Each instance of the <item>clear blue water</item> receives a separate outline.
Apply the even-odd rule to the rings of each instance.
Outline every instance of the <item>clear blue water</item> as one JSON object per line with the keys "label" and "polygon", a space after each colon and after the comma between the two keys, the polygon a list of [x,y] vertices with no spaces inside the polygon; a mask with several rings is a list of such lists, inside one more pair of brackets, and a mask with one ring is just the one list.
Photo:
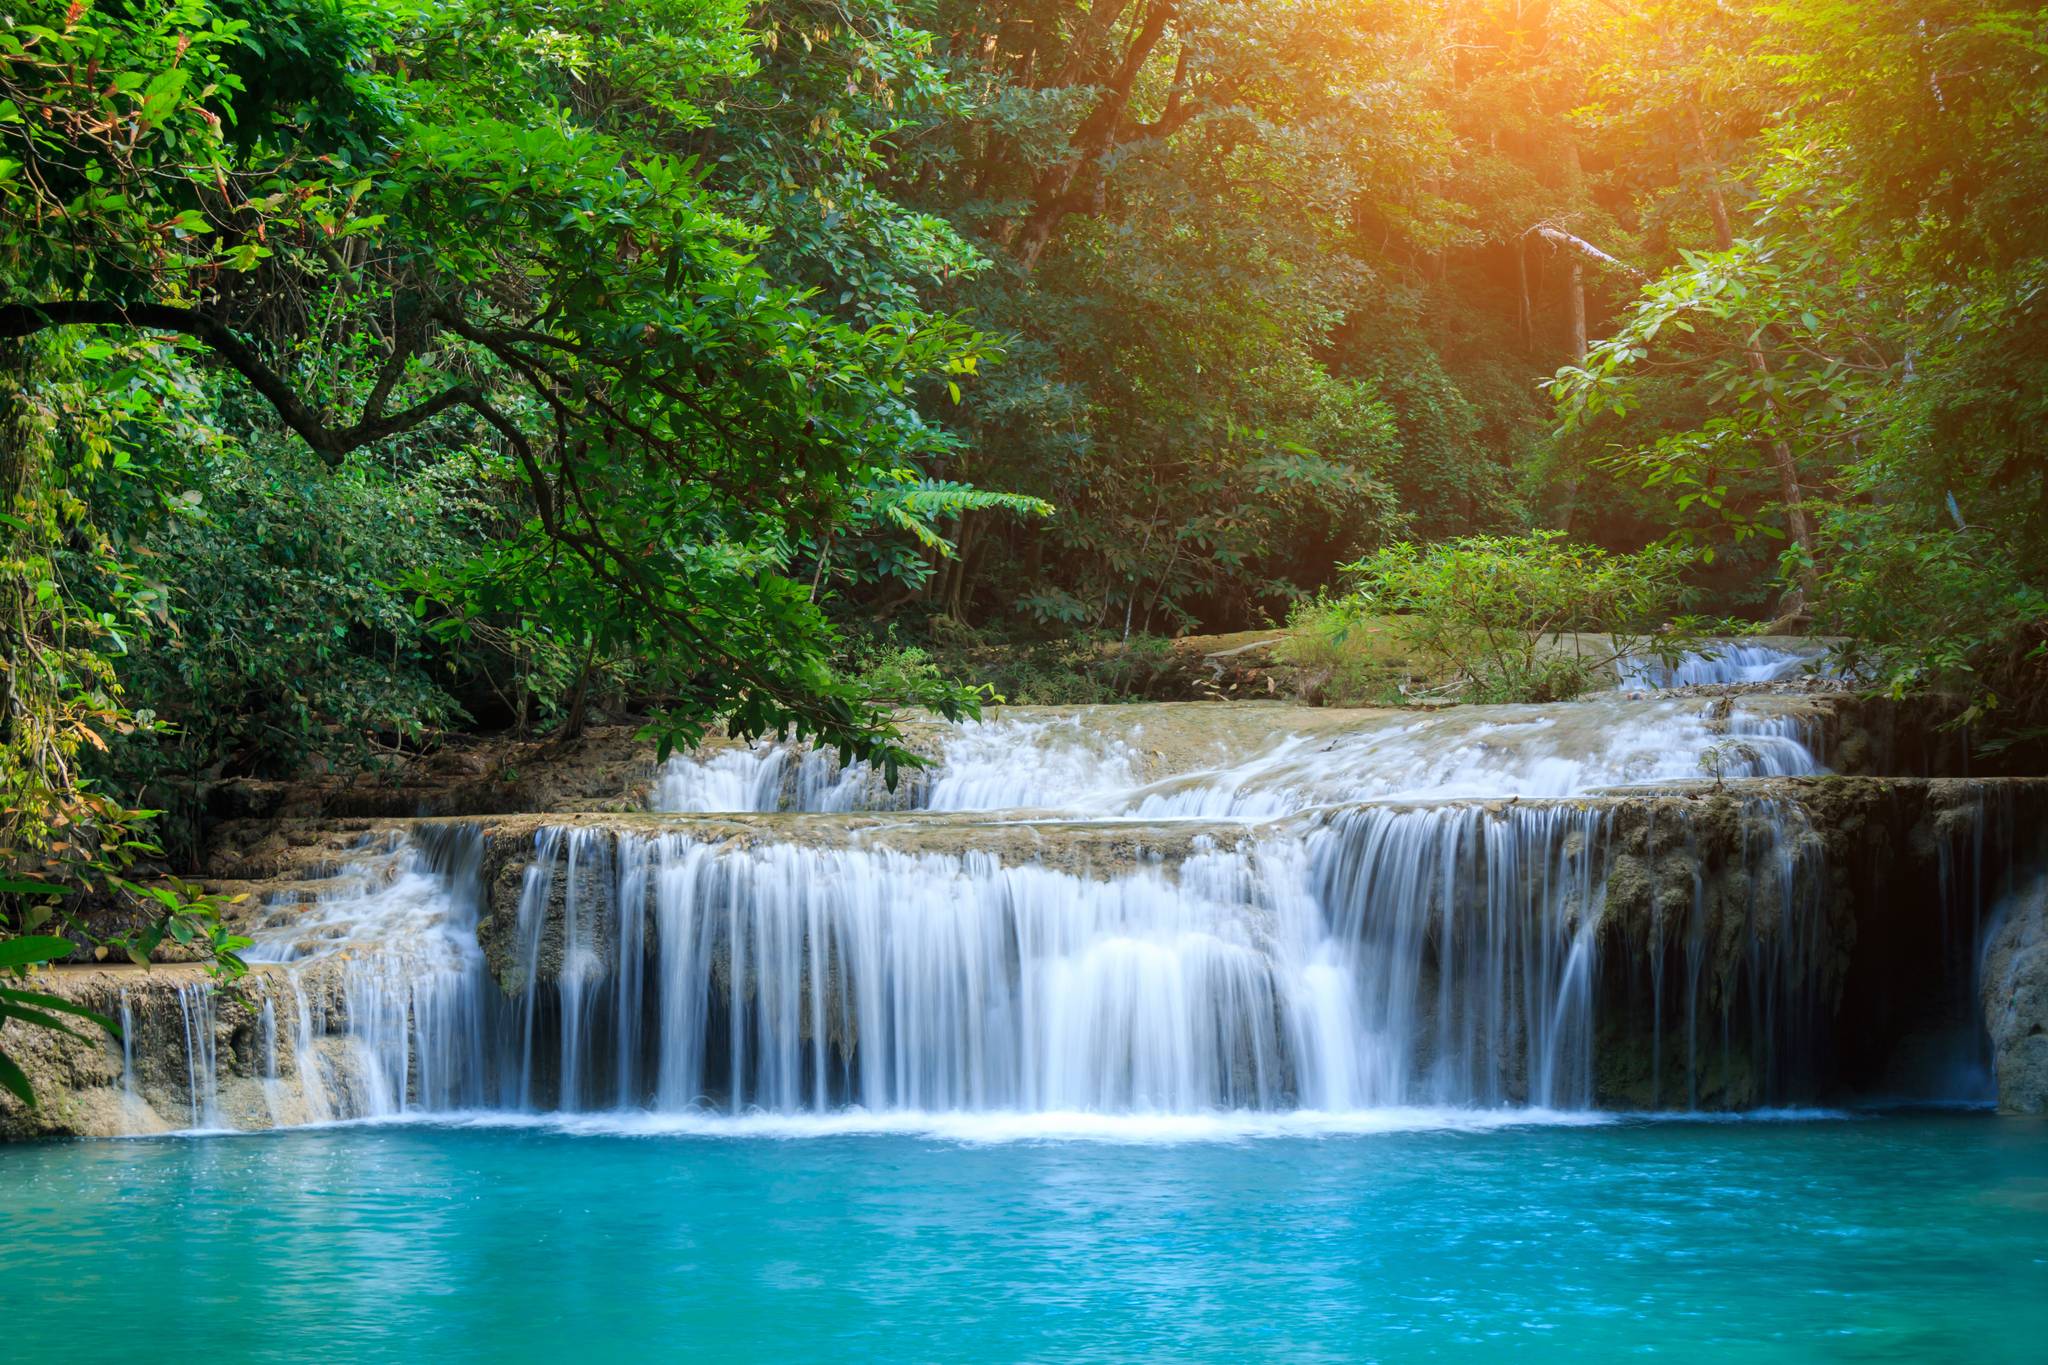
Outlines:
{"label": "clear blue water", "polygon": [[244,1136],[59,1143],[0,1150],[0,1345],[10,1361],[583,1360],[1605,1359],[2039,1361],[2048,1357],[2048,1127],[1974,1115],[1807,1122],[1644,1122],[1169,1141],[1139,1126],[1102,1139],[984,1141],[1000,1132],[750,1135],[446,1126],[346,1127]]}

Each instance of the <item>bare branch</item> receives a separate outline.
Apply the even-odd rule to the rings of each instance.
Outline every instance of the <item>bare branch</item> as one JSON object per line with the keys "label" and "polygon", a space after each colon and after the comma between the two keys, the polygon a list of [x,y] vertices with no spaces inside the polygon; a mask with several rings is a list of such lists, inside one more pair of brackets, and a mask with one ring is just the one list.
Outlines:
{"label": "bare branch", "polygon": [[1606,267],[1619,272],[1631,279],[1639,282],[1648,280],[1647,273],[1622,261],[1574,234],[1549,224],[1538,224],[1525,235],[1534,234],[1555,245],[1574,251]]}

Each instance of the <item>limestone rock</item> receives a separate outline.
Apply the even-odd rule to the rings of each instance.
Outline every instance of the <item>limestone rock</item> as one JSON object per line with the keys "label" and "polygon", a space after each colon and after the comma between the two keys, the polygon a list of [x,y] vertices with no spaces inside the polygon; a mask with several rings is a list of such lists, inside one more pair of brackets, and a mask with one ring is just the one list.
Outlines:
{"label": "limestone rock", "polygon": [[2037,1115],[2048,1113],[2048,879],[2041,880],[2009,898],[1987,942],[1983,964],[1982,1002],[1986,1024],[1992,1040],[1999,1109],[2004,1113]]}

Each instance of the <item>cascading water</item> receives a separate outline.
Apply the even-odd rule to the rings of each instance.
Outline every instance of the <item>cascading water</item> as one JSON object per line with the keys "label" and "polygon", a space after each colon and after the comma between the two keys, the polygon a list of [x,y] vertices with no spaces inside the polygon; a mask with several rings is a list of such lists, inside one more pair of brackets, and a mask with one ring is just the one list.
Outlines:
{"label": "cascading water", "polygon": [[1833,675],[1826,649],[1802,642],[1797,646],[1721,641],[1702,651],[1685,653],[1670,663],[1653,657],[1625,656],[1616,661],[1620,690],[1629,690],[1754,684]]}
{"label": "cascading water", "polygon": [[[1215,1105],[1269,1107],[1289,1091],[1288,1054],[1275,1010],[1292,964],[1273,951],[1271,930],[1246,913],[1249,869],[1242,855],[1202,849],[1170,875],[1150,868],[1100,880],[1034,866],[1003,867],[993,857],[767,846],[736,853],[667,835],[633,849],[650,867],[652,923],[660,951],[648,1074],[619,1100],[674,1108],[705,1103],[788,1112],[854,1102],[881,1109],[1082,1109],[1182,1111]],[[621,1056],[642,1053],[642,1039],[616,1039]]]}
{"label": "cascading water", "polygon": [[522,1012],[515,1053],[520,1107],[819,1112],[850,1103],[881,1110],[1066,1110],[1164,1112],[1291,1106],[1336,1110],[1419,1103],[1590,1102],[1590,937],[1597,918],[1598,812],[1556,806],[1497,813],[1461,807],[1355,807],[1298,828],[1260,828],[1228,843],[1196,834],[1172,861],[1151,859],[1103,876],[992,855],[764,843],[738,849],[682,833],[617,838],[615,876],[563,896],[554,1014],[545,1010],[540,924],[555,878],[604,866],[598,831],[543,829],[521,901]]}
{"label": "cascading water", "polygon": [[280,907],[248,957],[282,966],[289,990],[266,1001],[258,1024],[266,1085],[277,1080],[281,999],[306,1117],[475,1109],[816,1113],[837,1109],[1190,1113],[1221,1109],[1346,1111],[1392,1105],[1585,1106],[1594,1100],[1595,983],[1609,807],[1562,800],[1607,787],[1698,779],[1704,755],[1739,739],[1731,776],[1817,772],[1806,721],[1766,702],[1616,700],[1582,707],[1471,707],[1443,713],[1302,713],[1263,708],[1125,708],[1076,714],[1018,713],[941,733],[935,767],[891,793],[868,771],[783,745],[732,748],[667,764],[652,803],[704,809],[909,810],[886,824],[760,826],[744,839],[685,820],[657,832],[546,825],[535,834],[509,921],[484,936],[501,946],[496,973],[480,942],[482,837],[472,828],[441,828],[364,854],[313,907]]}
{"label": "cascading water", "polygon": [[117,993],[119,1023],[121,1031],[122,1068],[121,1073],[122,1104],[125,1110],[132,1112],[138,1107],[140,1100],[135,1061],[135,1019],[129,994],[125,988]]}
{"label": "cascading water", "polygon": [[195,1129],[219,1128],[217,1042],[217,997],[210,983],[184,983],[177,988],[184,1045],[191,1127]]}
{"label": "cascading water", "polygon": [[1270,705],[1093,707],[1085,716],[1022,709],[949,729],[939,737],[933,769],[905,777],[893,793],[862,765],[839,771],[829,754],[801,753],[774,742],[671,758],[652,789],[651,808],[669,813],[892,810],[953,811],[1054,810],[1092,817],[1267,819],[1323,804],[1378,800],[1572,796],[1610,787],[1698,780],[1705,755],[1721,750],[1723,778],[1799,776],[1820,772],[1814,727],[1795,704],[1772,698],[1611,699],[1567,705],[1464,706],[1436,711],[1299,711],[1278,727]]}
{"label": "cascading water", "polygon": [[[1004,1113],[1195,1115],[1228,1110],[1336,1114],[1394,1106],[1582,1108],[1623,1093],[1648,1106],[1778,1102],[1807,1093],[1824,989],[1847,947],[1827,925],[1819,842],[1798,805],[1768,794],[1700,804],[1703,781],[1819,773],[1819,725],[1795,697],[1613,698],[1565,706],[1342,712],[1254,706],[1130,707],[1011,713],[930,734],[934,765],[890,793],[873,773],[789,746],[730,748],[666,764],[651,804],[701,803],[706,810],[541,826],[490,864],[477,826],[435,825],[373,843],[310,904],[275,905],[247,957],[270,966],[251,1041],[272,1121],[482,1110],[737,1115]],[[193,1125],[216,1124],[211,991],[183,992]],[[1719,882],[1707,887],[1695,821],[1711,808],[1740,827]],[[1641,1091],[1598,1074],[1617,1018],[1639,1031]]]}
{"label": "cascading water", "polygon": [[655,810],[707,813],[772,811],[792,803],[796,809],[831,812],[859,809],[869,782],[869,772],[862,764],[841,768],[831,754],[768,743],[746,748],[734,748],[700,756],[679,756],[661,769],[650,799]]}
{"label": "cascading water", "polygon": [[[245,954],[247,961],[285,966],[293,1005],[293,1048],[307,1117],[318,1119],[340,1114],[378,1115],[479,1106],[498,1100],[487,1059],[491,1038],[503,1031],[504,1002],[488,979],[476,934],[482,837],[474,828],[456,826],[367,855],[339,878],[346,888],[323,895],[308,913],[285,908]],[[342,1013],[348,1042],[345,1058],[324,1056],[320,1040],[329,1030],[323,1012],[329,1002]],[[275,998],[265,998],[262,1028],[271,1057],[276,1049]],[[301,976],[318,972],[318,988],[310,992]]]}

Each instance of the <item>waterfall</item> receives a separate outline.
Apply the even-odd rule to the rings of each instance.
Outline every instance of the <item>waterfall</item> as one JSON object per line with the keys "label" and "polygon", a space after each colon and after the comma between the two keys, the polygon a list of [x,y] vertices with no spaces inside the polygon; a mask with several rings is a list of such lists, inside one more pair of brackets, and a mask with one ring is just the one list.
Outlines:
{"label": "waterfall", "polygon": [[701,756],[676,755],[660,770],[651,799],[655,809],[706,812],[752,812],[776,810],[782,804],[784,777],[790,765],[791,750],[783,745],[771,743],[745,748],[732,748]]}
{"label": "waterfall", "polygon": [[1316,878],[1331,927],[1330,949],[1348,957],[1370,1010],[1362,1023],[1376,1044],[1369,1075],[1349,1093],[1358,1101],[1500,1104],[1519,1099],[1545,1107],[1580,1107],[1592,1102],[1592,952],[1599,917],[1605,812],[1572,806],[1512,807],[1500,812],[1470,805],[1411,809],[1363,807],[1338,813],[1315,844]]}
{"label": "waterfall", "polygon": [[1102,881],[1035,866],[1005,867],[984,853],[949,855],[769,846],[729,852],[674,834],[651,841],[651,912],[661,953],[649,1099],[666,1109],[718,1102],[735,1112],[821,1110],[842,1101],[879,1109],[1092,1109],[1181,1111],[1209,1106],[1270,1106],[1287,1088],[1288,1059],[1275,1006],[1286,964],[1271,957],[1259,916],[1244,913],[1251,877],[1245,854],[1204,849],[1171,875],[1149,867]]}
{"label": "waterfall", "polygon": [[[345,1114],[371,1116],[480,1106],[497,1100],[487,1056],[503,1007],[488,976],[477,936],[482,839],[475,827],[444,827],[367,855],[339,877],[346,889],[324,895],[307,915],[285,916],[289,931],[260,934],[245,955],[250,962],[280,964],[294,1004],[293,1049],[304,1106],[313,1119]],[[348,1057],[338,1069],[322,1054],[330,999],[347,1025]],[[262,1018],[270,1074],[275,1078],[275,1004],[266,995]]]}
{"label": "waterfall", "polygon": [[221,1127],[218,1099],[217,1024],[217,1005],[214,987],[209,982],[187,982],[178,985],[177,990],[183,1034],[191,1125],[195,1130]]}
{"label": "waterfall", "polygon": [[317,1041],[324,1031],[324,1021],[319,1019],[298,975],[294,973],[287,977],[294,1004],[293,1023],[294,1055],[298,1073],[300,1093],[308,1121],[317,1122],[329,1120],[336,1115],[332,1095],[337,1081],[329,1071]]}
{"label": "waterfall", "polygon": [[953,727],[943,741],[943,762],[937,773],[902,772],[893,792],[866,763],[840,764],[833,753],[796,748],[776,740],[671,757],[658,774],[648,803],[656,811],[696,813],[798,811],[836,813],[866,810],[924,809],[950,811],[1047,808],[1069,800],[1084,791],[1116,792],[1137,786],[1140,764],[1130,742],[1083,727],[1077,716],[1051,717],[1024,712]]}
{"label": "waterfall", "polygon": [[[814,1113],[833,1109],[1160,1112],[1295,1107],[1340,1111],[1391,1105],[1587,1107],[1594,1099],[1595,1008],[1613,806],[1572,803],[1351,806],[1229,836],[1198,832],[1178,854],[1099,871],[1006,861],[994,854],[707,840],[683,831],[651,835],[553,827],[539,831],[519,908],[522,972],[514,1102],[519,1108]],[[1743,806],[1744,825],[1791,831],[1745,851],[1747,989],[1726,998],[1754,1016],[1742,1037],[1785,1035],[1817,997],[1816,913],[1795,899],[1813,886],[1794,866],[1810,852],[1797,815],[1754,801]],[[1687,1094],[1696,1103],[1705,1012],[1701,924],[1658,925],[1651,932],[1690,956],[1680,986]],[[560,952],[551,991],[546,962]]]}
{"label": "waterfall", "polygon": [[[978,1112],[1152,1114],[1441,1106],[1583,1109],[1617,1093],[1649,1107],[1780,1102],[1807,1094],[1847,944],[1826,913],[1822,846],[1797,801],[1775,793],[1701,801],[1702,781],[1821,773],[1818,723],[1796,702],[1772,697],[1612,699],[1587,704],[1417,712],[1142,707],[1010,715],[934,732],[934,767],[890,793],[864,768],[777,742],[677,758],[661,770],[652,805],[699,801],[706,810],[614,822],[543,823],[499,853],[501,900],[487,902],[484,838],[475,826],[433,826],[372,845],[311,907],[281,907],[248,955],[284,971],[258,1022],[265,1077],[278,1080],[278,1009],[289,999],[293,1064],[310,1117],[475,1111],[773,1114]],[[1619,1029],[1635,1040],[1642,1091],[1601,1073]],[[195,995],[190,1030],[196,1124],[208,1059]],[[1188,719],[1213,719],[1222,740],[1192,732]]]}
{"label": "waterfall", "polygon": [[1704,650],[1685,653],[1669,664],[1654,656],[1624,656],[1616,660],[1619,690],[1656,689],[1765,683],[1811,676],[1837,676],[1828,665],[1824,649],[1811,646],[1792,648],[1722,640]]}
{"label": "waterfall", "polygon": [[122,1056],[121,1087],[124,1111],[132,1113],[141,1105],[135,1062],[134,1014],[128,989],[122,987],[117,994]]}

